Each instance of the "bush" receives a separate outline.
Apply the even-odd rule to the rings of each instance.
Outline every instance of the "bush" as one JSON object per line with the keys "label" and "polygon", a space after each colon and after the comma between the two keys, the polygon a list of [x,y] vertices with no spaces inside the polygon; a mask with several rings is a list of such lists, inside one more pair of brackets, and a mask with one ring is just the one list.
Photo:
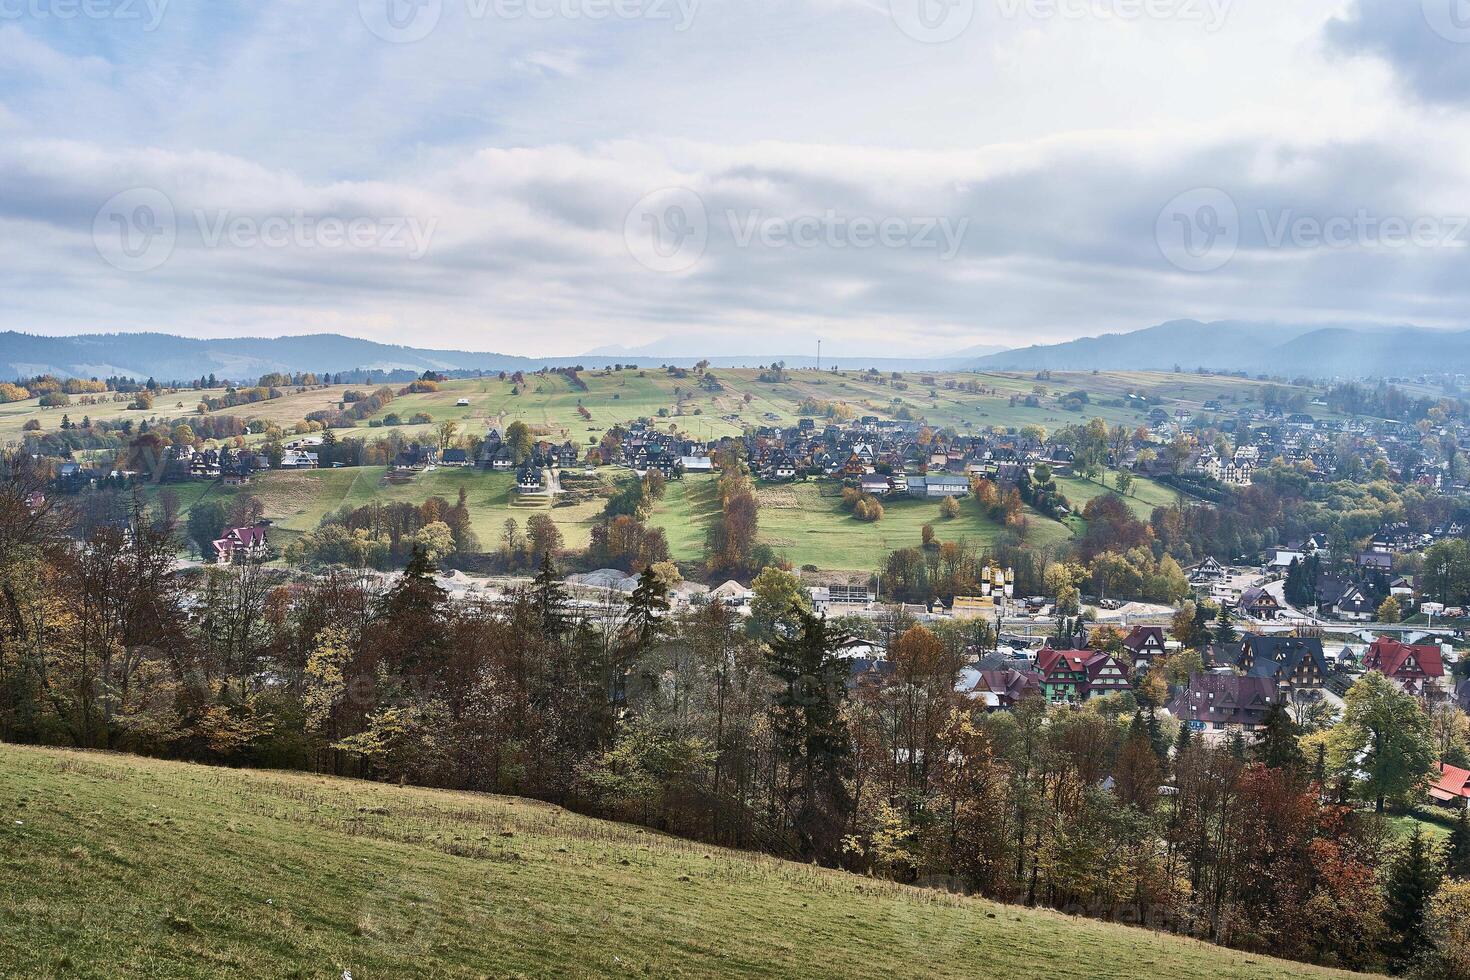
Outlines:
{"label": "bush", "polygon": [[940,504],[940,512],[942,517],[946,519],[952,519],[957,518],[960,514],[960,506],[958,500],[954,497],[950,496],[944,498]]}
{"label": "bush", "polygon": [[71,404],[69,396],[63,392],[55,391],[42,396],[39,400],[40,407],[65,407]]}
{"label": "bush", "polygon": [[875,498],[868,494],[863,494],[857,501],[853,509],[854,518],[867,522],[876,522],[882,519],[884,512],[882,504]]}

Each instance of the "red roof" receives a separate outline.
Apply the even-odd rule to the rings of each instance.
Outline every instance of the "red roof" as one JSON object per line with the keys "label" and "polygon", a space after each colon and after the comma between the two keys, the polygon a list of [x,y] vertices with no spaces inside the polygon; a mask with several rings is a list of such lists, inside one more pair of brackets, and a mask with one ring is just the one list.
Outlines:
{"label": "red roof", "polygon": [[1165,635],[1162,627],[1154,626],[1134,626],[1128,636],[1123,641],[1123,645],[1128,649],[1136,653],[1151,639],[1156,639],[1159,646],[1165,645]]}
{"label": "red roof", "polygon": [[1365,656],[1365,668],[1378,670],[1390,677],[1397,679],[1414,679],[1422,677],[1440,678],[1444,676],[1444,669],[1439,646],[1433,645],[1406,645],[1387,637],[1379,637],[1370,647]]}
{"label": "red roof", "polygon": [[1046,677],[1057,671],[1071,671],[1086,675],[1087,661],[1095,655],[1095,651],[1085,650],[1070,650],[1060,651],[1044,648],[1038,652],[1036,664],[1039,671]]}
{"label": "red roof", "polygon": [[1440,777],[1430,784],[1429,791],[1431,797],[1444,802],[1470,798],[1470,787],[1466,787],[1470,780],[1470,771],[1440,763]]}

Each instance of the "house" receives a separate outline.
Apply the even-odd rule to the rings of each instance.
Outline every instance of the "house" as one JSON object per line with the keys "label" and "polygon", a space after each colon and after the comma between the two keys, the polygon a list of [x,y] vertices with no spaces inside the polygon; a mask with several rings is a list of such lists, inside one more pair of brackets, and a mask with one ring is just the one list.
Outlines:
{"label": "house", "polygon": [[1470,771],[1440,762],[1438,766],[1438,775],[1429,783],[1428,794],[1431,801],[1438,804],[1459,809],[1466,809],[1470,804]]}
{"label": "house", "polygon": [[1248,677],[1269,679],[1279,687],[1295,690],[1306,689],[1321,689],[1329,672],[1320,638],[1309,638],[1247,634],[1243,641],[1238,666]]}
{"label": "house", "polygon": [[1217,581],[1225,577],[1226,571],[1219,561],[1212,557],[1206,557],[1193,571],[1190,576],[1191,581],[1202,583]]}
{"label": "house", "polygon": [[1050,701],[1064,703],[1077,703],[1094,696],[1126,690],[1131,686],[1125,669],[1116,659],[1105,653],[1088,650],[1055,650],[1045,648],[1038,652],[1036,662],[1043,692]]}
{"label": "house", "polygon": [[391,468],[394,472],[405,473],[419,472],[433,469],[437,463],[438,455],[437,448],[430,446],[422,446],[417,443],[403,449],[396,455]]}
{"label": "house", "polygon": [[1163,626],[1134,626],[1127,637],[1123,641],[1123,645],[1132,658],[1136,672],[1142,673],[1148,670],[1156,659],[1162,658],[1166,653],[1166,640]]}
{"label": "house", "polygon": [[517,470],[516,492],[522,494],[539,494],[546,490],[544,475],[542,469],[529,463]]}
{"label": "house", "polygon": [[680,458],[679,462],[685,474],[694,473],[712,473],[714,468],[714,461],[706,456],[685,456]]}
{"label": "house", "polygon": [[1264,724],[1267,712],[1283,698],[1277,687],[1269,677],[1242,677],[1224,674],[1200,673],[1192,675],[1189,685],[1176,696],[1169,706],[1170,712],[1193,731],[1212,739],[1222,738],[1233,732],[1250,733]]}
{"label": "house", "polygon": [[1125,691],[1131,688],[1127,670],[1117,659],[1104,652],[1095,652],[1085,662],[1087,677],[1085,696],[1090,697]]}
{"label": "house", "polygon": [[1444,683],[1445,673],[1440,648],[1434,644],[1418,645],[1407,645],[1386,637],[1379,637],[1369,648],[1364,658],[1365,670],[1377,670],[1389,678],[1403,691],[1424,698],[1439,698],[1444,696]]}
{"label": "house", "polygon": [[1261,587],[1254,587],[1245,590],[1241,595],[1237,608],[1243,614],[1253,619],[1264,621],[1275,620],[1282,609],[1281,603],[1270,593]]}
{"label": "house", "polygon": [[469,398],[459,398],[456,403],[456,407],[469,407],[471,403]]}
{"label": "house", "polygon": [[890,490],[890,482],[888,477],[881,474],[869,474],[862,477],[860,481],[860,488],[862,492],[876,496],[886,495]]}
{"label": "house", "polygon": [[236,563],[262,558],[268,553],[267,526],[264,522],[250,527],[229,529],[221,538],[212,542],[216,560],[221,563]]}
{"label": "house", "polygon": [[1042,679],[1037,673],[1012,668],[996,670],[968,670],[961,673],[961,683],[968,688],[963,692],[975,700],[985,700],[987,708],[1010,709],[1028,697],[1042,696]]}
{"label": "house", "polygon": [[301,450],[286,450],[282,455],[279,468],[284,470],[291,469],[314,469],[319,467],[318,453]]}
{"label": "house", "polygon": [[463,449],[449,449],[444,452],[440,462],[443,467],[463,468],[470,466],[470,460],[467,451]]}
{"label": "house", "polygon": [[1048,647],[1038,651],[1036,664],[1041,680],[1043,693],[1049,701],[1056,703],[1079,703],[1084,699],[1088,675],[1086,664],[1090,651],[1057,651]]}

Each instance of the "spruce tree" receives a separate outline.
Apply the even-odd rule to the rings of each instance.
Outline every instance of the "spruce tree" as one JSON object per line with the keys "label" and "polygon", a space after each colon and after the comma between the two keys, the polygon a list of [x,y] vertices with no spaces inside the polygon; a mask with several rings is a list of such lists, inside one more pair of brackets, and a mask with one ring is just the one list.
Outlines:
{"label": "spruce tree", "polygon": [[1192,746],[1192,731],[1190,727],[1190,722],[1182,720],[1175,743],[1175,759],[1177,760],[1182,757],[1187,750]]}
{"label": "spruce tree", "polygon": [[1447,876],[1462,880],[1470,880],[1470,813],[1462,809],[1447,841],[1446,850],[1445,872]]}
{"label": "spruce tree", "polygon": [[1439,867],[1421,830],[1417,825],[1390,868],[1385,887],[1386,897],[1385,923],[1388,928],[1387,951],[1391,960],[1400,966],[1408,965],[1424,946],[1424,917],[1430,901],[1441,883]]}
{"label": "spruce tree", "polygon": [[567,593],[552,563],[550,553],[543,551],[541,567],[533,582],[531,596],[543,630],[549,636],[558,636],[564,632],[569,624],[567,611],[568,599]]}
{"label": "spruce tree", "polygon": [[1217,618],[1214,638],[1216,643],[1222,646],[1227,646],[1238,641],[1239,635],[1235,629],[1226,607],[1222,604]]}
{"label": "spruce tree", "polygon": [[1269,768],[1282,770],[1295,774],[1305,769],[1306,760],[1298,742],[1297,728],[1284,704],[1278,701],[1267,710],[1263,724],[1256,734],[1252,753],[1254,759]]}

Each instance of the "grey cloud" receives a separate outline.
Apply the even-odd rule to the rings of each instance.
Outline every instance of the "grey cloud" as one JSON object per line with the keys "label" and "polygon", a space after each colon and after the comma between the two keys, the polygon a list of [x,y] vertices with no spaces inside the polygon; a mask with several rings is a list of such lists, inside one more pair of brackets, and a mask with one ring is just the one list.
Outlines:
{"label": "grey cloud", "polygon": [[1347,17],[1328,22],[1324,33],[1329,47],[1347,55],[1367,54],[1381,57],[1391,64],[1407,88],[1427,103],[1460,104],[1470,98],[1470,3],[1462,0],[1356,0]]}

